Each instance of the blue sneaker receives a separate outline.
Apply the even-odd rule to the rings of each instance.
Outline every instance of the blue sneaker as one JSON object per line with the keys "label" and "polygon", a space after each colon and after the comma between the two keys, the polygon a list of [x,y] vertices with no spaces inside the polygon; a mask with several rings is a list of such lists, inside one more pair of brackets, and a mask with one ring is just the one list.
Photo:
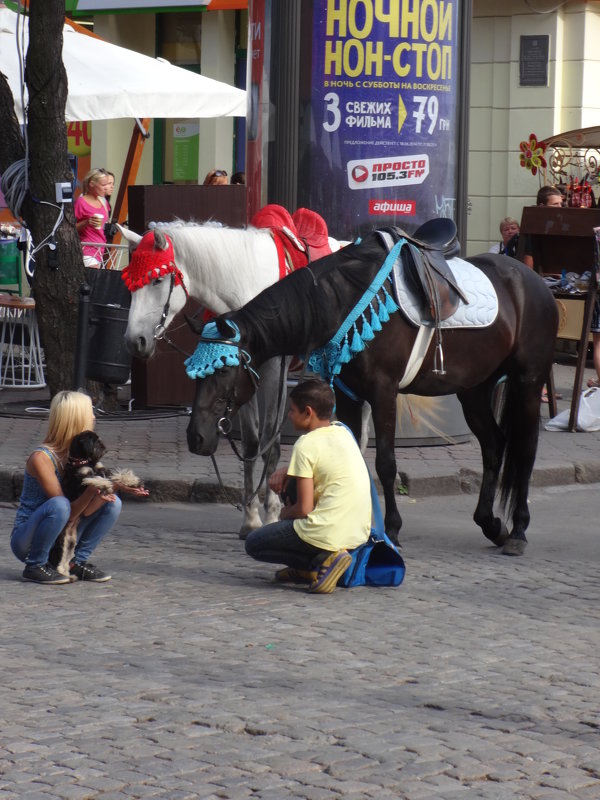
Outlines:
{"label": "blue sneaker", "polygon": [[332,593],[336,587],[337,582],[352,562],[352,556],[345,550],[341,550],[333,553],[325,559],[319,568],[317,578],[309,587],[309,592],[314,593]]}

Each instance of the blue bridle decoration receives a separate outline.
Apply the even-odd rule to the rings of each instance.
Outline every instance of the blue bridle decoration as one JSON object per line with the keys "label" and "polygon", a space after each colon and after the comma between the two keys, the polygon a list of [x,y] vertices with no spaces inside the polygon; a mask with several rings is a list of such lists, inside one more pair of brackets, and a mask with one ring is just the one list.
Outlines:
{"label": "blue bridle decoration", "polygon": [[236,324],[229,320],[225,320],[234,334],[228,340],[224,339],[215,322],[209,322],[204,326],[200,340],[193,354],[184,361],[187,374],[191,379],[202,378],[214,374],[217,370],[233,366],[239,366],[241,362],[246,369],[258,380],[258,374],[250,365],[251,358],[248,352],[241,348],[239,344],[241,338],[239,329]]}
{"label": "blue bridle decoration", "polygon": [[[375,333],[382,330],[382,323],[389,321],[390,315],[400,310],[385,285],[387,280],[391,286],[389,276],[406,240],[401,238],[389,252],[383,264],[367,290],[360,299],[332,339],[324,346],[314,351],[309,358],[309,368],[331,384],[344,365],[365,349],[366,343],[374,339]],[[360,333],[356,324],[362,318],[362,325]],[[372,303],[377,296],[377,311]],[[369,321],[365,315],[370,307]]]}

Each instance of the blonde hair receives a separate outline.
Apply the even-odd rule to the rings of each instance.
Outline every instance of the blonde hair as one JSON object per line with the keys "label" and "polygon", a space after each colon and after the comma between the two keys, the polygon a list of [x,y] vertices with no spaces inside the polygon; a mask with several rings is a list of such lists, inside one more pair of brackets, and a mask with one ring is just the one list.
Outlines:
{"label": "blonde hair", "polygon": [[82,181],[82,193],[87,195],[90,183],[95,183],[102,178],[107,177],[107,172],[102,168],[93,168],[87,172]]}
{"label": "blonde hair", "polygon": [[228,181],[227,172],[221,169],[213,169],[207,174],[204,180],[204,185],[227,185]]}
{"label": "blonde hair", "polygon": [[51,402],[47,432],[43,443],[53,450],[59,453],[64,453],[68,451],[73,437],[84,431],[94,429],[94,416],[91,398],[82,392],[70,391],[60,391],[53,398]]}
{"label": "blonde hair", "polygon": [[520,226],[520,223],[515,218],[509,217],[505,217],[500,221],[499,228],[500,232],[502,232],[503,227],[514,225]]}

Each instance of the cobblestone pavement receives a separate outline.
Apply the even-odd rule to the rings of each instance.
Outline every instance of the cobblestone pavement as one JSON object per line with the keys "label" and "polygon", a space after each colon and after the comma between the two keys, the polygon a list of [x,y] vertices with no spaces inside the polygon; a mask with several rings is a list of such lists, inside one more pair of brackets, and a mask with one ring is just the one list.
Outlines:
{"label": "cobblestone pavement", "polygon": [[598,502],[594,487],[575,487],[558,493],[542,488],[531,493],[536,523],[525,558],[504,558],[478,534],[471,520],[473,498],[463,496],[402,502],[406,580],[399,589],[340,589],[330,596],[311,596],[303,589],[271,583],[272,569],[247,559],[237,535],[238,513],[222,505],[127,504],[116,533],[98,549],[97,562],[115,576],[110,583],[43,587],[19,581],[20,568],[7,545],[15,507],[0,506],[3,643],[0,653],[3,689],[0,705],[0,797],[22,800],[240,799],[364,800],[476,799],[595,800],[600,796],[598,546],[593,525]]}

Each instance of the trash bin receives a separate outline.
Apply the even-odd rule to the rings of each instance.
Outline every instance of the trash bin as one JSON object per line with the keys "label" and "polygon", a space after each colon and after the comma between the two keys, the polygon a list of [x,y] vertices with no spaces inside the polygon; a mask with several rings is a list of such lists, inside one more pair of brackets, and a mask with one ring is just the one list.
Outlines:
{"label": "trash bin", "polygon": [[129,379],[131,367],[131,357],[125,345],[124,337],[127,325],[130,302],[130,294],[121,279],[120,271],[86,268],[86,279],[91,288],[88,323],[88,340],[86,370],[86,378],[108,384],[122,385]]}
{"label": "trash bin", "polygon": [[90,303],[89,324],[88,354],[86,375],[88,379],[111,384],[122,385],[129,379],[131,366],[131,357],[126,347],[124,337],[127,326],[129,309],[115,304]]}

